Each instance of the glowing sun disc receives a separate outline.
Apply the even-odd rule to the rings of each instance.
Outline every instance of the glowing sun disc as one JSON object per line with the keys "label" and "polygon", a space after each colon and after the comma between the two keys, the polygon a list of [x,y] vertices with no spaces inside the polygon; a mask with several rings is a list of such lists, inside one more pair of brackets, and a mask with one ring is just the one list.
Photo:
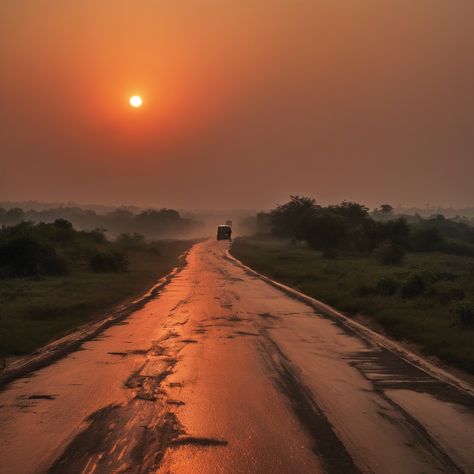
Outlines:
{"label": "glowing sun disc", "polygon": [[140,107],[142,104],[142,100],[140,96],[134,95],[136,96],[132,96],[129,101],[131,106],[135,108]]}

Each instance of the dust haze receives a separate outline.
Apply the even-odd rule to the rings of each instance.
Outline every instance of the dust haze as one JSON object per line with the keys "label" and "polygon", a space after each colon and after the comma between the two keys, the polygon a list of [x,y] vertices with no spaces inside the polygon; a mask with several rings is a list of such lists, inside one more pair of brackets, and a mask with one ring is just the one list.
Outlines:
{"label": "dust haze", "polygon": [[[313,195],[322,203],[356,200],[372,207],[384,202],[409,206],[469,206],[473,203],[474,101],[474,4],[469,1],[446,2],[441,0],[285,1],[245,0],[229,4],[210,0],[174,2],[52,1],[40,0],[33,2],[3,2],[0,8],[0,101],[0,200],[68,201],[176,209],[269,209],[292,194]],[[131,110],[127,99],[137,92],[143,97],[142,111]]]}

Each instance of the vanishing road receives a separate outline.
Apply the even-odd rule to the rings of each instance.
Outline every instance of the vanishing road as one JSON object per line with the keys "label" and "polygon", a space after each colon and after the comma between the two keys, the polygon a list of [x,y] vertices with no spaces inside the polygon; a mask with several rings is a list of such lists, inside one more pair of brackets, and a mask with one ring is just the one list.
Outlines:
{"label": "vanishing road", "polygon": [[186,264],[164,285],[153,291],[125,318],[121,318],[45,366],[4,385],[0,393],[0,473],[199,473],[349,473],[354,472],[395,473],[474,472],[474,407],[472,391],[450,382],[441,371],[435,376],[427,364],[424,371],[368,331],[361,330],[335,315],[323,315],[314,305],[273,286],[233,261],[226,253],[227,244],[208,241],[194,246],[188,255]]}

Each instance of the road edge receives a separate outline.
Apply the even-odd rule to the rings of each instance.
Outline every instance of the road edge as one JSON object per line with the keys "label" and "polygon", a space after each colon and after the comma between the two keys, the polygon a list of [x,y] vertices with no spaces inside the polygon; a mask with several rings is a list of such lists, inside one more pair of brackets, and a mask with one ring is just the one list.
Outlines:
{"label": "road edge", "polygon": [[70,333],[38,349],[32,353],[11,363],[0,372],[0,391],[16,379],[28,376],[32,373],[53,363],[80,349],[82,344],[95,338],[108,328],[124,320],[134,312],[140,309],[152,299],[156,298],[161,290],[163,290],[184,267],[187,263],[187,256],[194,245],[185,252],[179,256],[177,265],[167,274],[161,278],[139,297],[117,307],[101,319],[89,322],[76,328]]}
{"label": "road edge", "polygon": [[255,276],[290,296],[306,304],[323,315],[344,326],[355,333],[364,340],[368,340],[373,343],[393,353],[408,363],[415,366],[429,375],[450,385],[464,392],[470,397],[474,397],[474,387],[454,375],[439,367],[417,354],[408,349],[401,344],[348,317],[333,307],[284,284],[276,281],[258,272],[245,264],[230,253],[230,249],[226,249],[225,254],[226,258],[235,264],[239,266],[248,273]]}

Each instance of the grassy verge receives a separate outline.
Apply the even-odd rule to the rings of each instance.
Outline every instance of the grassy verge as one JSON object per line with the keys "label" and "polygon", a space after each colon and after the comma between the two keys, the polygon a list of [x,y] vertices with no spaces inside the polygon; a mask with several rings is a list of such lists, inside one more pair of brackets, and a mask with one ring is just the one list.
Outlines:
{"label": "grassy verge", "polygon": [[50,276],[39,278],[22,278],[0,279],[0,355],[19,355],[28,353],[58,337],[67,333],[79,325],[102,316],[117,304],[140,294],[172,269],[178,261],[178,256],[187,250],[193,243],[189,241],[157,242],[159,252],[143,249],[129,250],[126,254],[129,264],[129,271],[119,273],[96,273],[80,268],[65,276]]}
{"label": "grassy verge", "polygon": [[474,374],[474,330],[472,325],[463,325],[452,314],[453,305],[474,296],[474,258],[431,253],[427,254],[409,254],[403,265],[393,266],[382,265],[374,258],[361,258],[343,257],[333,260],[324,259],[321,254],[306,247],[293,245],[284,239],[254,238],[238,238],[232,246],[231,253],[246,264],[264,274],[298,289],[304,293],[328,303],[350,315],[361,314],[368,316],[380,324],[395,338],[408,340],[419,344],[425,351]]}

